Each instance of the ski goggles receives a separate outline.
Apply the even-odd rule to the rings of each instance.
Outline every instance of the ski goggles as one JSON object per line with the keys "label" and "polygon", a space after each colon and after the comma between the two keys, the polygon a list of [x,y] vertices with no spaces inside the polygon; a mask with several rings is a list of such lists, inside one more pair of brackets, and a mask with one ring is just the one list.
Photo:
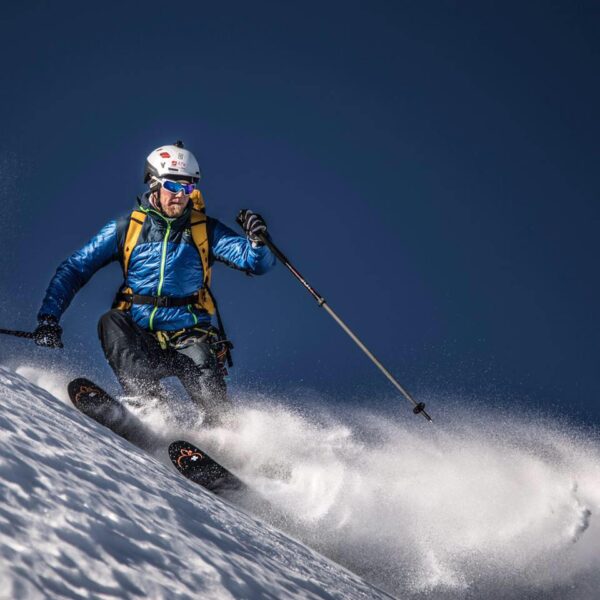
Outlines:
{"label": "ski goggles", "polygon": [[182,191],[187,195],[191,194],[196,188],[196,183],[183,183],[166,179],[162,179],[160,182],[163,188],[172,193],[176,194]]}

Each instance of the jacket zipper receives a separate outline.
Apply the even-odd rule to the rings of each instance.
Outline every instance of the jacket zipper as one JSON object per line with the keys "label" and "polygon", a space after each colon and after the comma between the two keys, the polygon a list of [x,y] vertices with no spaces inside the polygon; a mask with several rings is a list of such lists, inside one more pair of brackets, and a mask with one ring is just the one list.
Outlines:
{"label": "jacket zipper", "polygon": [[[160,271],[159,283],[157,292],[157,296],[161,296],[163,284],[164,284],[164,275],[166,262],[167,246],[170,233],[171,229],[171,221],[164,220],[167,222],[167,230],[165,236],[163,240],[161,260]],[[152,332],[153,330],[153,321],[156,313],[158,309],[158,306],[155,306],[150,316],[149,323],[149,327]]]}

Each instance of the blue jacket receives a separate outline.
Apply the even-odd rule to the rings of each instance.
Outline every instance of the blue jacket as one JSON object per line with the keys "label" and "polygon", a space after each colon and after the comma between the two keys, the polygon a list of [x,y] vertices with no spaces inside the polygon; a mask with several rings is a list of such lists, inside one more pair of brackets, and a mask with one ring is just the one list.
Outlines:
{"label": "blue jacket", "polygon": [[[179,219],[169,219],[152,209],[145,198],[139,201],[141,208],[148,212],[137,243],[130,257],[125,287],[131,287],[134,293],[140,295],[185,297],[193,294],[203,285],[203,266],[189,228],[191,209],[191,202]],[[38,315],[53,315],[59,319],[81,287],[86,284],[95,272],[113,261],[122,260],[122,251],[131,213],[110,222],[82,248],[73,254],[60,265],[50,283]],[[208,216],[207,231],[211,252],[208,263],[219,261],[246,272],[257,275],[267,272],[275,263],[275,257],[266,246],[254,248],[247,238],[237,234],[217,220]],[[130,310],[134,321],[143,328],[149,330],[175,330],[200,324],[210,324],[211,317],[206,311],[192,306],[174,307],[155,307],[151,305],[134,304]]]}

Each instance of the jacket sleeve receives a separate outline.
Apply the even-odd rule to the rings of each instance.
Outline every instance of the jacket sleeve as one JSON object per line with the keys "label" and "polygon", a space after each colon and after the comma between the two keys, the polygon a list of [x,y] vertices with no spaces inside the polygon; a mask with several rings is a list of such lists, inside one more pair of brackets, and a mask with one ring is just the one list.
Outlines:
{"label": "jacket sleeve", "polygon": [[253,247],[251,242],[244,236],[239,235],[217,220],[209,218],[208,223],[211,240],[211,248],[214,258],[229,265],[256,275],[264,274],[274,266],[276,258],[267,246]]}
{"label": "jacket sleeve", "polygon": [[59,266],[47,289],[46,294],[38,315],[53,315],[59,319],[71,302],[75,295],[90,279],[94,273],[111,262],[118,259],[117,226],[116,221],[111,221],[82,248],[73,254]]}

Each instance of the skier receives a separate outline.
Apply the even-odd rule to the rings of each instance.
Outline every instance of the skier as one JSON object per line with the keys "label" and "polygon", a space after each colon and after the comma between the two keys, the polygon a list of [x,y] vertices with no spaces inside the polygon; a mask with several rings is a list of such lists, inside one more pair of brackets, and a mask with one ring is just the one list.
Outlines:
{"label": "skier", "polygon": [[203,199],[196,185],[201,177],[197,160],[180,142],[155,149],[147,158],[144,175],[148,190],[138,201],[138,207],[124,217],[111,221],[83,247],[60,265],[50,283],[38,315],[38,325],[33,335],[37,345],[53,348],[62,347],[60,319],[79,289],[101,268],[119,259],[125,276],[112,308],[99,319],[98,333],[106,359],[116,375],[126,395],[141,400],[162,395],[161,378],[177,376],[191,398],[204,412],[204,424],[215,425],[230,408],[226,395],[225,374],[230,345],[225,338],[219,318],[219,328],[212,326],[211,315],[218,311],[209,287],[212,265],[216,260],[254,275],[266,273],[275,263],[274,255],[260,240],[268,229],[261,216],[249,210],[241,211],[238,220],[248,237],[240,236],[217,220],[205,215]]}

